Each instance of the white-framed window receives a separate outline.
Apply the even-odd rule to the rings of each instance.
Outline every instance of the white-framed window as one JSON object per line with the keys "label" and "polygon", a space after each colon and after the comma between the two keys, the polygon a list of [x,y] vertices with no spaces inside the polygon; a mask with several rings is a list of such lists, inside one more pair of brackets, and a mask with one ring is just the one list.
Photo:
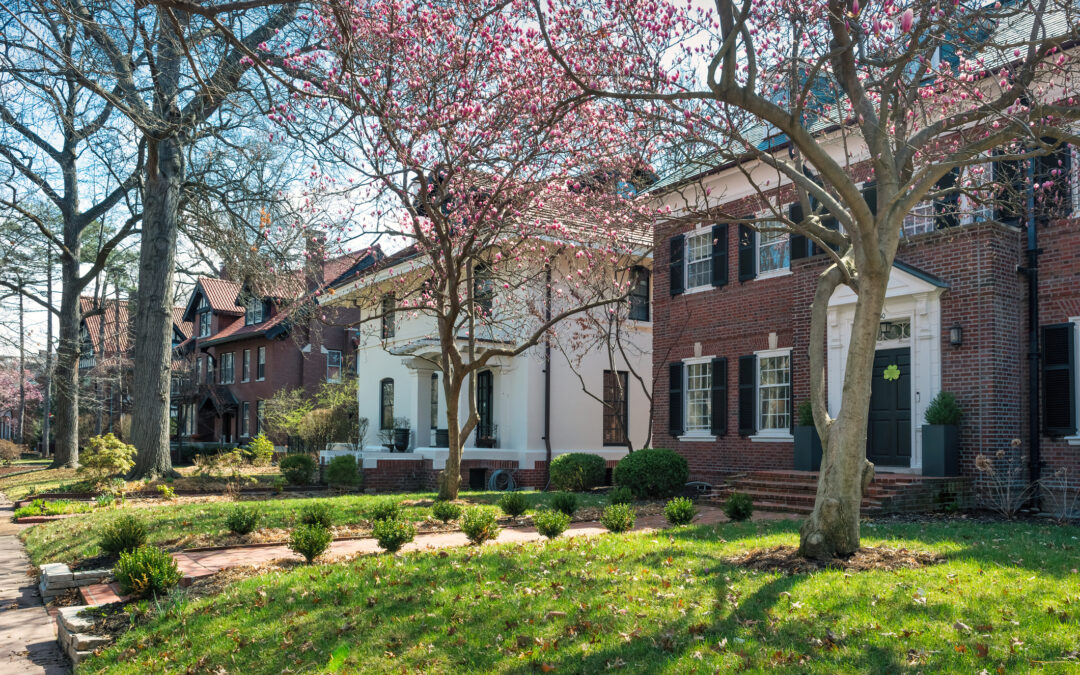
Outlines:
{"label": "white-framed window", "polygon": [[790,269],[790,233],[769,228],[779,228],[783,225],[778,222],[762,221],[759,225],[756,260],[758,278],[765,278],[782,275],[788,273]]}
{"label": "white-framed window", "polygon": [[686,235],[685,268],[685,288],[689,290],[701,287],[710,287],[712,279],[712,228],[708,227]]}
{"label": "white-framed window", "polygon": [[235,366],[234,361],[235,355],[232,351],[221,355],[220,369],[219,374],[219,382],[222,384],[232,384],[235,380]]}
{"label": "white-framed window", "polygon": [[340,350],[327,350],[327,364],[326,380],[329,382],[341,382],[342,360],[342,354]]}
{"label": "white-framed window", "polygon": [[789,436],[791,424],[791,358],[789,349],[757,352],[757,435]]}
{"label": "white-framed window", "polygon": [[925,200],[918,203],[904,218],[902,232],[904,236],[913,236],[933,231],[935,227],[934,210],[933,201]]}
{"label": "white-framed window", "polygon": [[264,401],[261,400],[256,401],[255,426],[255,434],[257,435],[263,431],[264,425]]}
{"label": "white-framed window", "polygon": [[242,367],[241,382],[247,382],[250,380],[250,372],[251,358],[250,349],[244,349],[242,356]]}
{"label": "white-framed window", "polygon": [[245,401],[241,403],[240,430],[239,435],[243,437],[249,436],[250,432],[250,402]]}
{"label": "white-framed window", "polygon": [[208,337],[211,333],[211,324],[212,312],[206,296],[202,294],[198,307],[198,337]]}
{"label": "white-framed window", "polygon": [[684,361],[684,371],[685,385],[684,389],[685,415],[684,433],[689,436],[711,435],[711,404],[712,364],[711,357],[706,358],[697,358]]}
{"label": "white-framed window", "polygon": [[256,377],[256,381],[262,381],[265,379],[266,361],[266,350],[264,346],[257,347]]}
{"label": "white-framed window", "polygon": [[247,300],[245,307],[245,325],[251,325],[261,323],[264,319],[264,303],[260,298],[252,297]]}

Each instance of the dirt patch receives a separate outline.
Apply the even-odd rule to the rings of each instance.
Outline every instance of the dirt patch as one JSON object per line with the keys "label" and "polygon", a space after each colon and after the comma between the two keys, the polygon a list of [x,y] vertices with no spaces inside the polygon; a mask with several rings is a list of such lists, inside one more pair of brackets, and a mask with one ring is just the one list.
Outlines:
{"label": "dirt patch", "polygon": [[915,569],[944,562],[945,558],[940,554],[923,551],[913,551],[903,548],[877,547],[864,547],[848,558],[837,558],[827,561],[812,560],[802,557],[795,546],[778,546],[770,549],[755,549],[743,554],[727,559],[729,563],[757,571],[778,572],[785,574],[796,574],[807,573],[828,569],[833,569],[851,572],[874,571],[891,571],[901,569]]}
{"label": "dirt patch", "polygon": [[84,633],[115,638],[121,635],[132,627],[138,618],[136,614],[125,610],[126,603],[120,602],[115,602],[89,608],[81,612],[80,617],[93,619],[93,625]]}
{"label": "dirt patch", "polygon": [[273,572],[287,571],[304,564],[299,561],[291,559],[278,559],[254,565],[240,567],[228,568],[211,575],[195,579],[185,592],[189,598],[204,597],[218,594],[230,585],[250,577],[267,574]]}
{"label": "dirt patch", "polygon": [[96,556],[80,559],[69,565],[70,571],[84,571],[104,569],[112,569],[117,561],[119,556],[102,554]]}

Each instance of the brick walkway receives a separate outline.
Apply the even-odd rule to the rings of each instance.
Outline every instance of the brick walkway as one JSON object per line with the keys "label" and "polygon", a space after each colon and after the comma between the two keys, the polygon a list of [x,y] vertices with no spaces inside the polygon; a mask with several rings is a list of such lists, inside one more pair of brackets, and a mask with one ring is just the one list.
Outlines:
{"label": "brick walkway", "polygon": [[[207,551],[192,551],[173,554],[184,577],[182,585],[190,584],[192,580],[229,568],[263,563],[279,559],[303,559],[284,545],[257,547],[244,547]],[[468,539],[461,531],[418,535],[414,541],[403,547],[402,551],[430,550],[465,546],[469,544]],[[376,554],[382,552],[373,538],[334,541],[326,555],[337,556],[364,554]],[[83,587],[81,591],[88,604],[100,604],[119,601],[119,590],[115,583]],[[496,543],[533,542],[544,539],[532,526],[518,527],[503,527]],[[607,529],[595,521],[573,523],[563,536],[593,536],[606,533]],[[701,506],[693,524],[706,525],[728,521],[719,508]],[[643,532],[660,530],[667,525],[664,515],[638,517],[634,531]],[[762,512],[755,512],[753,520],[771,520],[791,518],[790,514]]]}

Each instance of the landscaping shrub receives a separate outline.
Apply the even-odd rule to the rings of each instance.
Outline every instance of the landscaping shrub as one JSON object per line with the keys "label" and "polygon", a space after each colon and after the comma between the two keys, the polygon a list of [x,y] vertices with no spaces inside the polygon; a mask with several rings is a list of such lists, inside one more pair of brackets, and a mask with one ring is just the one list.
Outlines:
{"label": "landscaping shrub", "polygon": [[527,511],[529,505],[527,500],[524,495],[518,492],[508,492],[499,499],[498,505],[503,512],[510,517],[518,517]]}
{"label": "landscaping shrub", "polygon": [[629,488],[624,486],[619,486],[610,490],[607,495],[607,504],[630,504],[633,500],[633,495]]}
{"label": "landscaping shrub", "polygon": [[691,522],[698,511],[692,500],[682,497],[677,497],[667,502],[664,511],[666,518],[671,525],[678,526],[687,524]]}
{"label": "landscaping shrub", "polygon": [[274,452],[274,446],[264,433],[261,433],[248,443],[244,450],[244,454],[247,460],[252,464],[258,466],[266,466],[270,464],[272,460]]}
{"label": "landscaping shrub", "polygon": [[311,563],[328,549],[332,540],[332,534],[328,529],[319,525],[301,524],[293,530],[290,537],[289,548],[304,557],[307,563]]}
{"label": "landscaping shrub", "polygon": [[552,497],[549,503],[552,509],[563,513],[569,516],[573,516],[578,507],[578,500],[575,494],[568,492],[557,492]]}
{"label": "landscaping shrub", "polygon": [[543,536],[549,539],[556,538],[566,530],[570,523],[570,516],[560,511],[547,509],[543,509],[536,512],[533,518],[533,522],[538,532]]}
{"label": "landscaping shrub", "polygon": [[176,499],[175,489],[168,485],[162,485],[157,485],[157,491],[161,494],[162,498],[170,501]]}
{"label": "landscaping shrub", "polygon": [[302,507],[299,520],[302,524],[311,525],[317,525],[328,529],[333,523],[333,513],[332,508],[328,502],[312,502]]}
{"label": "landscaping shrub", "polygon": [[405,544],[412,541],[416,534],[416,527],[410,522],[400,519],[375,520],[372,530],[372,534],[381,548],[391,553],[398,551]]}
{"label": "landscaping shrub", "polygon": [[239,535],[246,535],[252,532],[256,529],[260,516],[257,509],[236,505],[227,512],[225,522],[226,525],[232,533]]}
{"label": "landscaping shrub", "polygon": [[12,515],[16,518],[31,516],[47,516],[74,513],[83,513],[92,510],[91,506],[85,503],[68,500],[58,500],[46,501],[42,499],[35,499],[28,505],[16,509]]}
{"label": "landscaping shrub", "polygon": [[307,485],[313,482],[317,469],[317,462],[311,455],[299,453],[288,455],[281,460],[279,468],[286,481],[291,485]]}
{"label": "landscaping shrub", "polygon": [[156,547],[142,546],[132,551],[122,553],[113,570],[113,574],[120,586],[121,594],[138,597],[165,594],[181,580],[182,576],[173,557],[168,552]]}
{"label": "landscaping shrub", "polygon": [[284,476],[278,476],[273,479],[272,486],[275,492],[279,494],[284,492],[284,488],[286,487],[288,483]]}
{"label": "landscaping shrub", "polygon": [[122,515],[104,526],[101,531],[99,542],[99,546],[105,554],[116,555],[142,547],[146,543],[147,531],[142,521],[132,515]]}
{"label": "landscaping shrub", "polygon": [[358,468],[358,464],[355,457],[351,455],[339,455],[331,459],[325,470],[325,478],[328,485],[336,487],[353,487],[359,485],[362,481],[362,475]]}
{"label": "landscaping shrub", "polygon": [[496,538],[500,531],[495,514],[491,510],[480,507],[473,507],[464,511],[461,521],[461,529],[473,544],[479,545],[488,540]]}
{"label": "landscaping shrub", "polygon": [[803,400],[797,408],[797,426],[814,426],[814,421],[813,417],[812,404],[810,400]]}
{"label": "landscaping shrub", "polygon": [[666,498],[679,494],[688,479],[688,466],[685,458],[670,450],[664,449],[641,449],[629,454],[620,461],[614,471],[614,479],[617,485],[628,487],[636,498]]}
{"label": "landscaping shrub", "polygon": [[958,425],[963,413],[954,394],[942,390],[932,400],[925,411],[925,420],[928,425]]}
{"label": "landscaping shrub", "polygon": [[553,458],[549,467],[549,474],[552,487],[557,490],[578,491],[586,490],[604,483],[606,468],[606,462],[601,456],[585,453],[566,453]]}
{"label": "landscaping shrub", "polygon": [[609,531],[617,533],[630,530],[634,525],[636,521],[636,513],[633,507],[627,504],[614,504],[605,508],[601,518],[601,522]]}
{"label": "landscaping shrub", "polygon": [[369,508],[367,512],[369,519],[373,521],[380,520],[393,520],[400,519],[402,514],[402,508],[399,501],[392,499],[386,499],[373,503]]}
{"label": "landscaping shrub", "polygon": [[135,447],[125,443],[115,437],[111,432],[102,436],[95,436],[89,440],[86,452],[80,456],[80,463],[79,471],[90,474],[92,479],[97,483],[102,483],[110,477],[126,474],[134,467]]}
{"label": "landscaping shrub", "polygon": [[5,439],[0,439],[0,463],[6,466],[21,458],[24,447]]}
{"label": "landscaping shrub", "polygon": [[753,506],[751,497],[743,493],[733,492],[724,503],[723,510],[726,516],[733,521],[743,521],[748,519],[752,516],[753,510]]}
{"label": "landscaping shrub", "polygon": [[437,500],[432,505],[431,510],[433,517],[445,523],[448,523],[461,517],[462,511],[462,506],[447,501]]}

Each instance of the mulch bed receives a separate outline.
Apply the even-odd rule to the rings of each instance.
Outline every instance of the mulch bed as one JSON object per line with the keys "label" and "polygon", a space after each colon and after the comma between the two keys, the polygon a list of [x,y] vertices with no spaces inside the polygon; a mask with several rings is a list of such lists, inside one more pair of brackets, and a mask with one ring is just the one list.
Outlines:
{"label": "mulch bed", "polygon": [[117,561],[119,556],[103,554],[87,558],[80,559],[69,565],[69,569],[74,572],[77,571],[84,571],[104,569],[112,569]]}
{"label": "mulch bed", "polygon": [[778,546],[770,549],[755,549],[734,557],[726,559],[729,563],[757,571],[778,572],[785,574],[799,574],[831,569],[849,572],[878,571],[891,571],[901,569],[915,569],[944,562],[945,558],[940,554],[923,551],[913,551],[903,548],[877,547],[864,547],[848,558],[837,558],[827,561],[812,560],[802,557],[795,546]]}
{"label": "mulch bed", "polygon": [[120,602],[115,602],[97,606],[93,609],[82,611],[79,616],[93,619],[93,625],[85,632],[93,635],[117,637],[121,635],[132,627],[133,616],[124,610],[126,603]]}
{"label": "mulch bed", "polygon": [[0,477],[3,477],[43,470],[49,467],[46,465],[32,467],[28,467],[23,465],[14,465],[12,466],[0,467]]}

